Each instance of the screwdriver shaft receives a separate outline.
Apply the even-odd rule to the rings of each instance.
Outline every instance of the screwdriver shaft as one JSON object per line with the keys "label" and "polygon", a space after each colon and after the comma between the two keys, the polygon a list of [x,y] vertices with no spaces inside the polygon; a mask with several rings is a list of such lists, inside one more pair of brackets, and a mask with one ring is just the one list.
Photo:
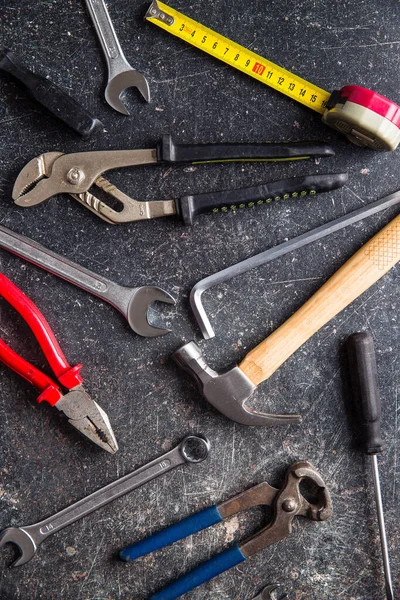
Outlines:
{"label": "screwdriver shaft", "polygon": [[387,600],[394,600],[392,584],[388,548],[385,527],[377,454],[382,452],[385,447],[381,434],[381,403],[378,384],[378,379],[373,337],[370,332],[359,332],[351,335],[347,341],[347,347],[352,385],[353,399],[358,412],[357,429],[363,436],[362,450],[371,457],[371,463],[373,474],[375,496],[384,570],[386,594]]}
{"label": "screwdriver shaft", "polygon": [[377,455],[375,454],[370,455],[373,474],[375,495],[376,504],[382,552],[385,577],[386,596],[388,600],[394,600],[390,566],[388,548],[385,526],[384,516],[380,483]]}

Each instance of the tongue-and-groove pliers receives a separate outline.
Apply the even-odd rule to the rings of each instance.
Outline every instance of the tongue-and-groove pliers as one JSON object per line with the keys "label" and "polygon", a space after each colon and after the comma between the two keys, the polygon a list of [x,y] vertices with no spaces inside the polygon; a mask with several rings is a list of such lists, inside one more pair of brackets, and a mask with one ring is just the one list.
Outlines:
{"label": "tongue-and-groove pliers", "polygon": [[54,406],[64,413],[72,425],[96,444],[111,453],[116,453],[118,446],[107,415],[97,403],[91,399],[83,387],[83,380],[80,374],[81,364],[71,367],[67,361],[46,319],[34,303],[15,285],[5,275],[0,273],[0,294],[22,317],[30,327],[59,382],[68,392],[64,394],[58,384],[45,374],[14,352],[4,341],[0,339],[0,361],[34,385],[41,393],[37,399],[39,403],[45,401]]}
{"label": "tongue-and-groove pliers", "polygon": [[[23,207],[32,207],[58,194],[67,193],[98,216],[110,224],[138,221],[175,215],[183,220],[185,224],[192,225],[197,215],[209,212],[226,212],[236,208],[253,207],[275,200],[306,197],[340,188],[348,181],[347,173],[316,174],[265,183],[248,188],[206,193],[167,200],[141,201],[128,196],[103,177],[103,173],[110,170],[133,166],[162,164],[167,165],[217,162],[298,160],[313,157],[329,157],[335,154],[331,147],[321,142],[301,142],[265,144],[176,144],[170,135],[165,135],[154,149],[141,149],[83,152],[68,154],[57,152],[47,152],[31,160],[18,175],[13,188],[13,198],[16,204]],[[96,196],[93,187],[102,190],[101,199]],[[119,208],[115,208],[116,200]]]}

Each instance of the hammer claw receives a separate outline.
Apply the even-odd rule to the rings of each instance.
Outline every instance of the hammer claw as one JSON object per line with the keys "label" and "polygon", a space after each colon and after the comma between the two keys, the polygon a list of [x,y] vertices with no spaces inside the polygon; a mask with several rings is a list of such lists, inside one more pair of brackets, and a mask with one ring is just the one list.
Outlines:
{"label": "hammer claw", "polygon": [[202,394],[217,410],[232,420],[243,425],[262,426],[270,426],[297,423],[301,423],[301,416],[296,414],[279,415],[258,412],[247,406],[247,401],[255,391],[256,387],[238,366],[224,373],[219,374],[208,366],[198,345],[192,341],[178,349],[173,355],[175,362],[194,377]]}

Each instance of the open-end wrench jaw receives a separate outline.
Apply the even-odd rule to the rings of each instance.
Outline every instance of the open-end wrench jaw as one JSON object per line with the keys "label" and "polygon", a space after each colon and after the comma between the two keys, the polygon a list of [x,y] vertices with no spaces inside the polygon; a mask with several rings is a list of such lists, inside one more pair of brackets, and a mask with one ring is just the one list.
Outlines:
{"label": "open-end wrench jaw", "polygon": [[291,414],[276,414],[262,413],[254,410],[247,405],[247,401],[254,393],[256,387],[238,366],[224,373],[220,374],[209,367],[204,358],[202,351],[193,340],[180,348],[172,355],[175,362],[195,379],[203,396],[220,412],[232,420],[243,425],[260,426],[268,426],[297,423],[301,422],[301,415]]}
{"label": "open-end wrench jaw", "polygon": [[159,327],[151,323],[150,311],[154,302],[160,302],[171,305],[174,305],[176,301],[171,294],[161,288],[154,286],[143,286],[136,289],[129,302],[126,313],[126,317],[132,329],[139,335],[146,337],[155,337],[167,334],[171,330]]}
{"label": "open-end wrench jaw", "polygon": [[130,113],[122,101],[121,96],[127,89],[133,87],[137,88],[147,103],[150,102],[150,90],[148,82],[144,76],[139,72],[131,68],[131,69],[118,73],[110,78],[106,87],[105,94],[105,98],[108,104],[114,109],[122,114],[129,116]]}
{"label": "open-end wrench jaw", "polygon": [[37,549],[37,547],[31,536],[23,528],[9,527],[0,532],[0,548],[2,547],[7,543],[12,543],[16,545],[20,552],[20,557],[10,566],[16,567],[24,564],[30,561],[33,557]]}

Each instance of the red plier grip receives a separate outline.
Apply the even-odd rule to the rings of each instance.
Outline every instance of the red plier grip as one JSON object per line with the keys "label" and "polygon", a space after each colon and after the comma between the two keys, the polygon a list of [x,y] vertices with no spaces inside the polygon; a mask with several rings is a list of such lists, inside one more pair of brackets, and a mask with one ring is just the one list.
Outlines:
{"label": "red plier grip", "polygon": [[[59,382],[69,390],[83,382],[79,372],[82,365],[70,366],[65,357],[45,317],[31,300],[1,272],[0,275],[0,294],[24,319],[30,327]],[[42,385],[47,377],[15,353],[3,342],[1,346],[1,358],[6,357],[5,363],[42,391],[44,391]],[[45,392],[38,398],[38,402],[46,400],[54,406],[54,393],[49,390],[49,398]],[[57,387],[51,379],[47,378],[53,389]]]}
{"label": "red plier grip", "polygon": [[38,399],[38,402],[45,400],[47,400],[53,407],[63,395],[60,389],[54,381],[13,351],[4,341],[0,340],[0,361],[27,380],[34,386],[42,392]]}

